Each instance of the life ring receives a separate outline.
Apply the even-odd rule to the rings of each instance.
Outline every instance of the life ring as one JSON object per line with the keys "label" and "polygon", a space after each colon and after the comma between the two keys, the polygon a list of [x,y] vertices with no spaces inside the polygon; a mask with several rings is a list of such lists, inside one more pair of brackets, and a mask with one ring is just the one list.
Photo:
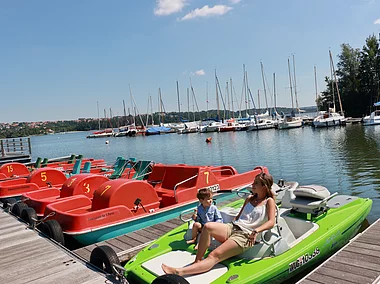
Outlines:
{"label": "life ring", "polygon": [[165,274],[156,278],[152,283],[153,284],[189,284],[189,282],[187,280],[180,276],[175,274]]}
{"label": "life ring", "polygon": [[113,268],[113,264],[117,264],[120,265],[120,261],[115,251],[110,247],[106,245],[102,245],[97,247],[92,250],[90,258],[90,263],[97,267],[98,268],[110,274],[115,274],[115,272]]}
{"label": "life ring", "polygon": [[28,224],[33,227],[34,227],[38,218],[36,212],[33,208],[29,207],[27,207],[21,211],[21,216],[20,214],[21,219],[25,221]]}
{"label": "life ring", "polygon": [[18,202],[16,203],[12,206],[11,212],[15,215],[15,216],[20,217],[23,210],[24,209],[28,208],[27,204],[23,202]]}
{"label": "life ring", "polygon": [[57,220],[47,220],[39,225],[38,228],[40,231],[48,237],[63,245],[64,245],[64,237],[61,226],[60,225]]}

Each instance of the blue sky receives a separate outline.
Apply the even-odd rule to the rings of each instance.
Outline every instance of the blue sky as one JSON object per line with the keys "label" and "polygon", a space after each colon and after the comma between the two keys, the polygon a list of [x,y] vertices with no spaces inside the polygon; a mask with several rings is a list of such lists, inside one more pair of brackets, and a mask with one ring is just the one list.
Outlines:
{"label": "blue sky", "polygon": [[277,106],[291,106],[287,60],[295,54],[298,98],[300,106],[312,106],[315,100],[314,65],[317,66],[318,91],[324,89],[324,76],[329,74],[329,47],[333,53],[335,61],[342,42],[361,49],[368,35],[380,33],[380,0],[269,0],[265,1],[247,0],[72,0],[59,1],[43,0],[0,0],[0,93],[1,101],[0,122],[75,119],[82,117],[97,117],[97,100],[103,117],[103,109],[111,109],[114,115],[123,113],[122,99],[130,108],[129,84],[135,99],[139,113],[146,113],[149,95],[152,96],[154,112],[157,108],[158,87],[162,92],[162,97],[167,111],[177,111],[176,81],[179,81],[182,109],[187,109],[186,90],[191,78],[200,110],[206,108],[206,84],[208,84],[209,108],[216,108],[214,71],[215,67],[224,92],[227,79],[232,79],[240,105],[244,63],[248,74],[249,84],[257,102],[257,91],[263,89],[260,66],[262,60],[269,88],[273,88],[272,74],[276,72]]}

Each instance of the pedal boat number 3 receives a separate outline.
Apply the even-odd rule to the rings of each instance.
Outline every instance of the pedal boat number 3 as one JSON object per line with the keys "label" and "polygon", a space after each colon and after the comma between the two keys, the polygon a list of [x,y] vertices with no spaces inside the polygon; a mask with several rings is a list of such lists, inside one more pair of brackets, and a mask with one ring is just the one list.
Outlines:
{"label": "pedal boat number 3", "polygon": [[[261,233],[261,241],[257,243],[250,249],[242,254],[224,261],[216,265],[208,272],[183,278],[176,275],[172,276],[180,283],[281,283],[313,265],[327,258],[347,243],[357,233],[372,207],[372,200],[344,195],[330,194],[326,188],[316,185],[288,189],[284,194],[281,205],[276,214],[276,224],[272,229]],[[165,275],[161,268],[162,263],[175,267],[181,267],[191,264],[195,258],[194,245],[189,245],[185,242],[191,235],[191,222],[170,231],[142,250],[125,265],[125,276],[130,283],[173,283],[168,280],[170,276]],[[224,222],[230,222],[238,213],[244,201],[242,199],[234,202],[221,209]],[[215,248],[219,245],[216,241],[212,240],[209,251]]]}
{"label": "pedal boat number 3", "polygon": [[73,196],[66,200],[57,201],[46,206],[44,216],[51,215],[51,219],[57,220],[61,227],[64,234],[71,235],[83,245],[87,245],[98,242],[124,234],[176,217],[183,210],[194,207],[197,203],[196,194],[200,188],[207,187],[214,191],[219,190],[232,191],[247,187],[262,170],[268,172],[266,168],[259,168],[240,174],[231,166],[192,166],[181,164],[173,165],[155,164],[146,181],[120,179],[107,181],[94,191],[93,198],[82,195]]}

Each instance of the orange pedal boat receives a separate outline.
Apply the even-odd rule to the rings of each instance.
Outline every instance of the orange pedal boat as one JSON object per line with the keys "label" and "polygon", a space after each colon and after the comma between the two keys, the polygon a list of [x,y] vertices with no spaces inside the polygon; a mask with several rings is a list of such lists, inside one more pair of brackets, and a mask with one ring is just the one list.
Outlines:
{"label": "orange pedal boat", "polygon": [[61,188],[62,185],[67,179],[64,173],[56,169],[52,168],[43,168],[35,170],[26,177],[21,177],[13,179],[8,179],[0,181],[0,199],[11,197],[20,197],[23,193],[49,188]]}
{"label": "orange pedal boat", "polygon": [[[114,237],[157,223],[176,217],[182,211],[194,207],[199,202],[196,198],[197,191],[201,188],[207,187],[214,192],[238,190],[251,185],[256,175],[263,171],[268,172],[265,167],[256,168],[251,171],[240,174],[231,166],[192,166],[181,164],[173,165],[155,164],[147,181],[118,179],[105,182],[95,191],[92,199],[83,195],[77,195],[67,199],[59,200],[46,206],[45,216],[50,215],[49,219],[54,219],[59,223],[64,233],[72,236],[83,245],[87,245]],[[218,194],[217,198],[223,196]]]}

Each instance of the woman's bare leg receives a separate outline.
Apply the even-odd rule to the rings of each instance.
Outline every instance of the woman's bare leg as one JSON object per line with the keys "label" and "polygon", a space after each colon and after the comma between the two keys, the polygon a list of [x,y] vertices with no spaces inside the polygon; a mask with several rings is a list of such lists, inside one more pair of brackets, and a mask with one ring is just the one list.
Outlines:
{"label": "woman's bare leg", "polygon": [[216,264],[224,260],[237,255],[241,253],[242,251],[241,247],[233,240],[227,240],[209,254],[209,256],[205,259],[194,263],[189,266],[181,268],[175,268],[167,266],[163,263],[162,266],[163,271],[167,274],[177,274],[181,276],[185,275],[196,274],[202,273],[208,271]]}
{"label": "woman's bare leg", "polygon": [[198,249],[196,257],[195,262],[201,261],[206,251],[210,244],[210,240],[212,236],[213,237],[218,241],[222,243],[226,241],[228,237],[227,235],[228,231],[228,227],[227,224],[214,222],[210,222],[205,224],[202,230],[200,238],[198,245]]}

